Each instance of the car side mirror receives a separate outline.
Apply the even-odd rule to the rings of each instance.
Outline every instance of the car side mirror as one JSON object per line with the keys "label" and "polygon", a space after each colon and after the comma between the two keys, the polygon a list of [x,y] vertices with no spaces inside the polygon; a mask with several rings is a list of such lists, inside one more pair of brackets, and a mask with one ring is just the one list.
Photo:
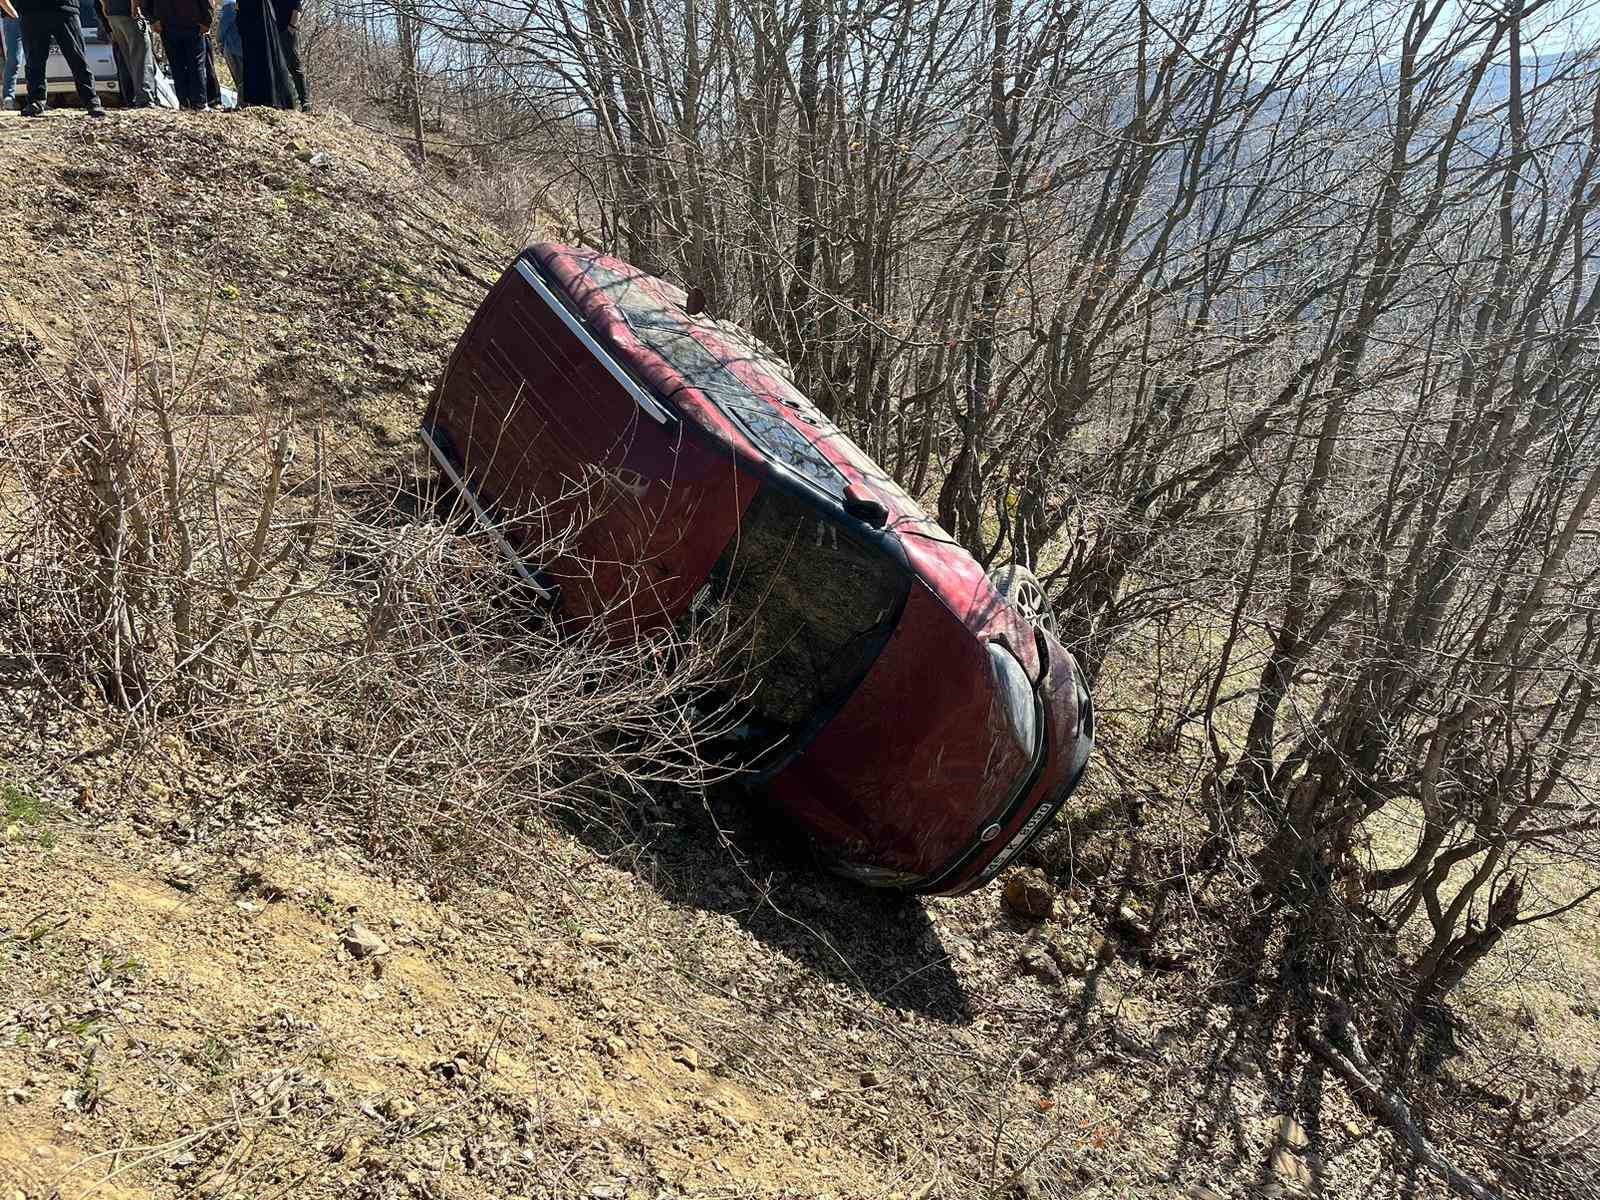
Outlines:
{"label": "car side mirror", "polygon": [[850,484],[846,489],[844,501],[845,512],[850,515],[874,527],[881,528],[887,521],[888,512],[885,505],[859,484]]}

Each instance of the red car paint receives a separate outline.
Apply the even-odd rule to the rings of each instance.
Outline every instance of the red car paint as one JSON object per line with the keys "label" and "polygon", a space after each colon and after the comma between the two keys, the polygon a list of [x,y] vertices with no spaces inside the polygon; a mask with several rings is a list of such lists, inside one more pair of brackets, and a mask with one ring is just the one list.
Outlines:
{"label": "red car paint", "polygon": [[761,771],[766,792],[846,874],[912,890],[957,893],[985,883],[1041,829],[1081,776],[1092,744],[1092,708],[1071,654],[1004,601],[979,564],[795,389],[773,356],[738,329],[684,312],[684,293],[607,255],[545,243],[524,252],[490,293],[461,340],[423,421],[423,433],[438,460],[487,516],[503,520],[510,550],[547,540],[553,528],[571,528],[571,550],[538,564],[536,578],[557,594],[563,618],[601,622],[618,639],[681,623],[707,594],[747,617],[755,714],[774,746]]}

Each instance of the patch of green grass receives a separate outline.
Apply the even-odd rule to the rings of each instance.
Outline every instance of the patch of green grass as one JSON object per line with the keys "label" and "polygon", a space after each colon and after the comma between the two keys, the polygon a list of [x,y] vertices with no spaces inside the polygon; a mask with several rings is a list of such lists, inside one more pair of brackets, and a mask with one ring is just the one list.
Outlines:
{"label": "patch of green grass", "polygon": [[117,988],[126,987],[132,983],[135,975],[143,968],[143,964],[136,958],[111,954],[102,954],[98,960],[91,963],[88,972],[90,986],[97,988],[103,986]]}
{"label": "patch of green grass", "polygon": [[9,826],[13,824],[31,828],[41,825],[47,817],[47,810],[43,802],[33,793],[17,785],[9,783],[0,783],[0,808],[3,808],[5,825]]}
{"label": "patch of green grass", "polygon": [[96,1062],[98,1047],[97,1043],[85,1037],[83,1041],[83,1059],[77,1076],[74,1099],[75,1106],[80,1112],[92,1113],[98,1105],[105,1092],[103,1072]]}
{"label": "patch of green grass", "polygon": [[237,1046],[233,1040],[215,1033],[208,1033],[200,1050],[190,1060],[204,1073],[206,1090],[213,1091],[220,1089],[233,1072],[238,1062]]}
{"label": "patch of green grass", "polygon": [[0,827],[8,841],[18,843],[32,841],[45,850],[51,850],[56,843],[55,832],[43,827],[51,814],[49,808],[36,794],[25,788],[9,782],[0,782]]}

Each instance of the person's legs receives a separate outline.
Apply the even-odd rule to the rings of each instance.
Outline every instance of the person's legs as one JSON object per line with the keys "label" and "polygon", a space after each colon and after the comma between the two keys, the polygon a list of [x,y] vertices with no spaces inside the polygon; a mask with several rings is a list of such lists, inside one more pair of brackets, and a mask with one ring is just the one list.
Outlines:
{"label": "person's legs", "polygon": [[75,83],[77,94],[91,113],[102,110],[93,75],[86,58],[81,23],[77,12],[57,12],[52,19],[52,33]]}
{"label": "person's legs", "polygon": [[128,107],[133,104],[134,84],[122,46],[117,39],[114,32],[107,30],[118,80],[119,93],[122,107]]}
{"label": "person's legs", "polygon": [[202,57],[203,51],[199,31],[192,29],[163,29],[162,38],[180,107],[197,110],[205,107],[205,89]]}
{"label": "person's legs", "polygon": [[181,53],[181,37],[173,28],[161,28],[160,35],[168,71],[171,77],[179,109],[190,108],[190,96],[185,61]]}
{"label": "person's legs", "polygon": [[232,84],[236,93],[243,89],[244,73],[244,66],[242,56],[233,53],[225,50],[224,54],[232,79]]}
{"label": "person's legs", "polygon": [[31,12],[21,15],[21,37],[26,65],[27,111],[41,113],[47,108],[46,74],[53,24],[51,15]]}
{"label": "person's legs", "polygon": [[310,105],[309,89],[304,73],[298,49],[298,32],[288,24],[286,19],[281,18],[277,21],[284,55],[300,106],[302,110],[309,111]]}
{"label": "person's legs", "polygon": [[3,50],[4,64],[0,74],[0,101],[9,106],[14,100],[22,47],[21,23],[17,18],[0,18],[0,46]]}
{"label": "person's legs", "polygon": [[220,85],[216,73],[213,40],[208,34],[201,34],[204,89],[206,102],[209,107],[221,108],[222,103]]}
{"label": "person's legs", "polygon": [[132,81],[132,92],[125,97],[128,103],[141,108],[155,103],[156,73],[156,61],[148,23],[129,16],[111,16],[110,20],[112,37],[122,54]]}

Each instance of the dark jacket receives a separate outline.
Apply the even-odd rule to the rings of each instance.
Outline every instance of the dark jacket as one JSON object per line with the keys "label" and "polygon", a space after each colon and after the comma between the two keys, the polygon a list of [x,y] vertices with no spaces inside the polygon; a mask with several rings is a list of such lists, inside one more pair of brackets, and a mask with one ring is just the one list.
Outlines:
{"label": "dark jacket", "polygon": [[78,14],[80,10],[77,0],[13,0],[13,4],[21,17],[31,14],[50,14],[63,13]]}
{"label": "dark jacket", "polygon": [[178,30],[210,26],[213,22],[215,14],[212,0],[147,0],[144,7],[146,15],[166,29]]}

